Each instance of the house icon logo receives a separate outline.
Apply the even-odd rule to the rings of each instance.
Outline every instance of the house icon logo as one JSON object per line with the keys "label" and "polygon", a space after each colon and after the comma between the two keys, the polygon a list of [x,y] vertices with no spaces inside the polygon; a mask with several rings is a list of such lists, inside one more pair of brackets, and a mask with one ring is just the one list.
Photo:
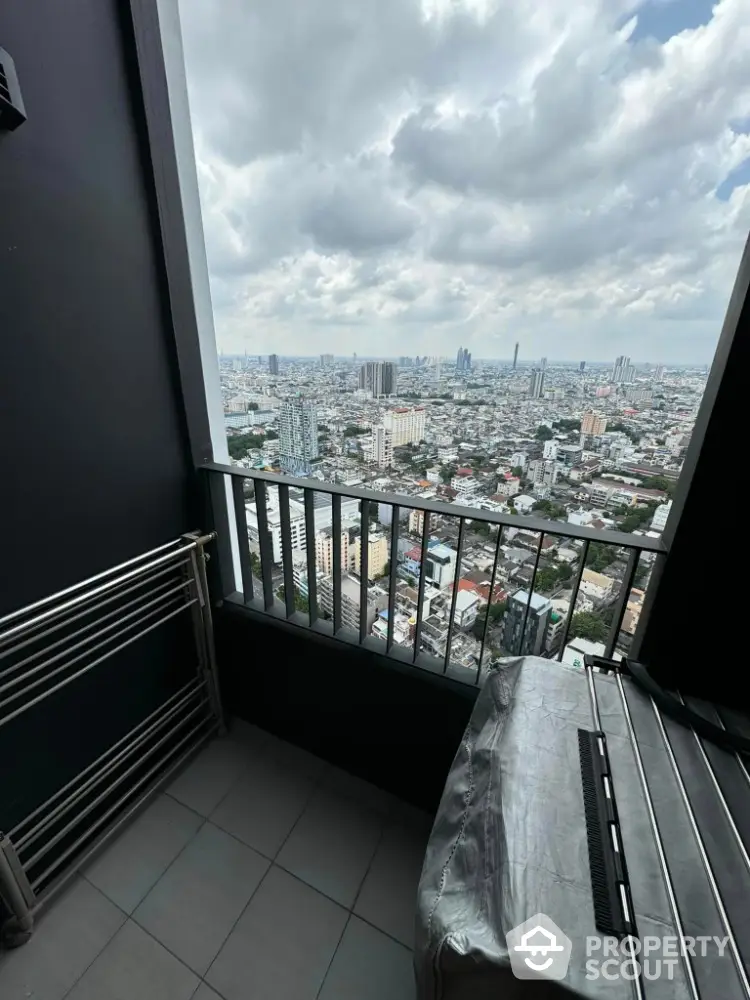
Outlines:
{"label": "house icon logo", "polygon": [[538,913],[511,930],[506,936],[509,957],[514,975],[519,979],[547,979],[560,980],[566,977],[573,943],[547,915]]}

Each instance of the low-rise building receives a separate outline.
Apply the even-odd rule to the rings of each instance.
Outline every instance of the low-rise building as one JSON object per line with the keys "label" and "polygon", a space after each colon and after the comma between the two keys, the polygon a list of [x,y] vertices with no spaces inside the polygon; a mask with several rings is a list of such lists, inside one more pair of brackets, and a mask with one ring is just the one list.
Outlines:
{"label": "low-rise building", "polygon": [[582,574],[580,588],[582,592],[596,601],[605,601],[610,597],[616,585],[616,581],[609,577],[585,567]]}
{"label": "low-rise building", "polygon": [[468,629],[473,625],[477,617],[480,604],[479,596],[469,590],[459,589],[456,598],[456,602],[454,616],[454,626],[461,629]]}
{"label": "low-rise building", "polygon": [[602,643],[594,642],[577,636],[567,643],[564,650],[562,658],[562,662],[581,669],[584,669],[584,659],[585,655],[594,655],[603,656],[605,653],[605,645]]}
{"label": "low-rise building", "polygon": [[517,495],[520,491],[520,478],[511,474],[506,474],[498,480],[496,494],[501,497],[509,497]]}

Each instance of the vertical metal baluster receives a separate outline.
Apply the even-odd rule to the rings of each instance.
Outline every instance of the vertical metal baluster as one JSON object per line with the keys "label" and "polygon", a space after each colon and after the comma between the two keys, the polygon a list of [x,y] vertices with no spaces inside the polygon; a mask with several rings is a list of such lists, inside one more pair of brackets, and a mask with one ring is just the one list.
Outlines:
{"label": "vertical metal baluster", "polygon": [[495,586],[497,566],[499,560],[499,556],[503,535],[503,528],[499,526],[496,544],[495,553],[491,577],[489,593],[480,649],[479,659],[475,684],[479,684],[481,673],[484,652],[490,617],[490,610],[492,605]]}
{"label": "vertical metal baluster", "polygon": [[414,636],[413,662],[416,662],[419,651],[422,623],[424,597],[426,578],[426,568],[425,566],[429,533],[429,512],[425,510],[423,513],[423,527],[421,547],[421,556],[420,575],[418,589],[418,598],[417,617]]}
{"label": "vertical metal baluster", "polygon": [[263,586],[264,606],[267,611],[273,607],[274,601],[272,578],[272,570],[273,558],[272,541],[268,525],[266,483],[261,480],[255,480],[255,493],[257,514],[261,568],[261,577]]}
{"label": "vertical metal baluster", "polygon": [[586,539],[581,553],[579,566],[576,575],[569,611],[566,618],[566,622],[559,653],[557,657],[558,661],[562,661],[564,650],[568,640],[569,632],[575,610],[577,598],[579,591],[583,572],[585,568],[590,542]]}
{"label": "vertical metal baluster", "polygon": [[247,602],[253,599],[254,593],[252,570],[250,555],[244,492],[244,479],[238,476],[232,476],[233,503],[238,541],[244,600]]}
{"label": "vertical metal baluster", "polygon": [[612,658],[616,645],[627,605],[628,600],[637,568],[640,552],[636,549],[631,549],[626,570],[615,606],[615,611],[604,655],[608,658]]}
{"label": "vertical metal baluster", "polygon": [[[682,941],[685,935],[672,880],[647,778],[620,672],[616,669],[614,673],[622,705],[631,747],[633,752],[651,828],[663,877],[671,912],[678,938]],[[690,957],[685,949],[681,949],[685,972],[693,1000],[701,1000]]]}
{"label": "vertical metal baluster", "polygon": [[289,501],[289,489],[287,484],[279,484],[278,488],[280,523],[284,586],[284,593],[286,617],[290,618],[295,612],[295,601],[291,538],[291,527]]}
{"label": "vertical metal baluster", "polygon": [[306,536],[307,575],[309,615],[309,622],[311,627],[318,618],[317,605],[316,549],[316,538],[314,508],[314,491],[310,489],[304,489]]}
{"label": "vertical metal baluster", "polygon": [[392,509],[390,563],[387,631],[386,652],[390,652],[393,642],[393,638],[398,560],[398,547],[400,524],[400,508],[397,504]]}
{"label": "vertical metal baluster", "polygon": [[682,799],[713,897],[729,942],[731,953],[746,997],[750,997],[750,984],[726,910],[690,800],[660,712],[653,699],[649,698],[665,749]]}
{"label": "vertical metal baluster", "polygon": [[333,630],[335,635],[341,627],[341,496],[335,493],[332,497],[332,530],[333,534],[332,541],[333,563],[332,569],[333,583]]}
{"label": "vertical metal baluster", "polygon": [[359,638],[360,644],[364,642],[367,632],[368,602],[369,550],[369,500],[361,500],[360,570],[360,604],[359,627]]}
{"label": "vertical metal baluster", "polygon": [[461,576],[461,561],[463,548],[465,525],[465,519],[461,516],[460,521],[457,548],[457,554],[456,569],[454,575],[453,595],[452,595],[444,661],[443,674],[447,673],[450,658],[453,628],[459,583]]}
{"label": "vertical metal baluster", "polygon": [[545,532],[541,532],[537,549],[529,592],[529,596],[524,615],[523,623],[518,646],[517,654],[522,656],[524,638],[534,591],[534,587],[541,555],[543,541],[545,536]]}

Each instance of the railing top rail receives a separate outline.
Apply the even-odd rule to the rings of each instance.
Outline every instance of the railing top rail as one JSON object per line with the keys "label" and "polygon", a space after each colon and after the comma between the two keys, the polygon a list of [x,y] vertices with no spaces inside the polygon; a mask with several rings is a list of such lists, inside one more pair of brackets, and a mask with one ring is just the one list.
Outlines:
{"label": "railing top rail", "polygon": [[366,500],[420,510],[444,516],[462,517],[498,526],[504,526],[561,537],[625,547],[645,552],[666,553],[667,548],[662,539],[605,529],[597,530],[565,522],[556,522],[530,515],[511,515],[405,494],[385,493],[360,487],[344,486],[315,479],[301,479],[253,469],[213,462],[209,462],[200,467],[207,470],[262,481],[276,485],[283,484],[293,488],[312,490],[353,499]]}

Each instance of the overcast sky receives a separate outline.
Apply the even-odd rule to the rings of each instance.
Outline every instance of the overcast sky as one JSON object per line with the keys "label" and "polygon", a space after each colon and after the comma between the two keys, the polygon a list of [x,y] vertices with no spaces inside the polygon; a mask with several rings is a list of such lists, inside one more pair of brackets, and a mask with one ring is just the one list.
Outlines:
{"label": "overcast sky", "polygon": [[652,0],[637,6],[621,0],[243,0],[179,0],[218,345],[225,352],[300,354],[454,355],[461,344],[478,357],[509,358],[518,339],[522,358],[607,360],[622,352],[650,362],[710,362],[750,221],[750,0]]}

